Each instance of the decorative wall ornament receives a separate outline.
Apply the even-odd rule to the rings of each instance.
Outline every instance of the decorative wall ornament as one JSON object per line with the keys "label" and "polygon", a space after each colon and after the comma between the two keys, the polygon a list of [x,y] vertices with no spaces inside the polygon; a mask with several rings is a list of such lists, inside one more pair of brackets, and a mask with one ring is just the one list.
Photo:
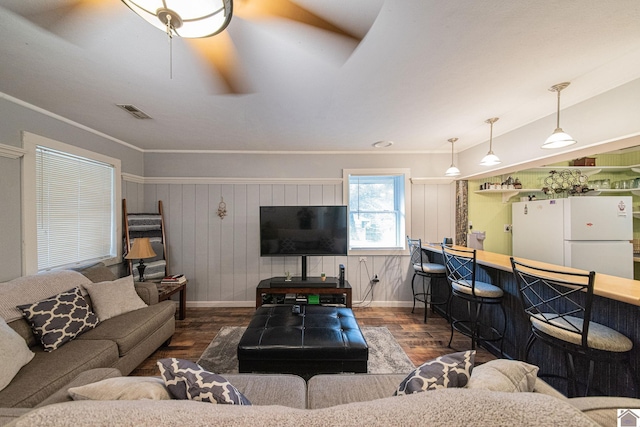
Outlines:
{"label": "decorative wall ornament", "polygon": [[221,219],[225,219],[224,218],[227,214],[226,204],[224,201],[223,197],[221,197],[221,200],[218,207],[217,214]]}
{"label": "decorative wall ornament", "polygon": [[542,190],[545,194],[550,195],[566,192],[570,194],[579,194],[588,192],[590,190],[587,186],[588,177],[579,170],[573,169],[575,170],[554,170],[550,171],[548,176],[544,179],[544,186]]}

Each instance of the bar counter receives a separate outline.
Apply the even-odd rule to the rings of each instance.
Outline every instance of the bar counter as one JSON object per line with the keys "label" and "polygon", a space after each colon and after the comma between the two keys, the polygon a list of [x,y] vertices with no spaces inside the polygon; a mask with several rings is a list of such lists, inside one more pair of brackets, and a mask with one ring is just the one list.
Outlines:
{"label": "bar counter", "polygon": [[[634,305],[640,307],[640,281],[597,273],[594,286],[594,294],[599,296]],[[476,256],[477,264],[509,272],[512,272],[509,255],[494,253],[481,250],[476,250]],[[574,271],[586,273],[585,271],[516,257],[516,259],[531,265],[554,270],[559,270]],[[434,252],[441,253],[441,247],[439,243],[430,243],[422,245],[424,249]]]}
{"label": "bar counter", "polygon": [[[631,363],[636,375],[640,372],[640,281],[596,273],[592,311],[592,321],[600,323],[616,330],[630,338],[634,345],[631,356]],[[477,250],[476,257],[478,268],[476,279],[499,286],[504,291],[503,303],[507,316],[507,322],[504,343],[504,358],[524,360],[524,352],[530,331],[530,324],[521,304],[515,279],[510,262],[510,256],[481,250]],[[594,380],[595,391],[591,394],[640,397],[634,394],[633,383],[628,371],[623,367],[597,363]],[[540,342],[535,342],[528,361],[540,367],[540,372],[557,375],[565,375],[565,359],[563,353]],[[502,317],[497,308],[488,306],[483,308],[481,322],[498,327],[502,326]],[[441,246],[437,242],[422,245],[432,262],[444,264]],[[467,305],[458,299],[454,298],[451,309],[454,318],[459,318],[467,314]],[[516,258],[526,263],[554,270],[583,271],[546,263]],[[578,379],[587,378],[586,371],[588,364],[578,358],[576,365]],[[557,380],[544,378],[561,392],[566,393],[566,383]],[[500,357],[498,344],[494,342],[481,344],[496,356]],[[448,290],[447,286],[434,286],[435,297],[445,297]],[[435,311],[445,314],[439,307],[435,307]],[[468,348],[454,349],[458,351],[470,349],[470,339]]]}

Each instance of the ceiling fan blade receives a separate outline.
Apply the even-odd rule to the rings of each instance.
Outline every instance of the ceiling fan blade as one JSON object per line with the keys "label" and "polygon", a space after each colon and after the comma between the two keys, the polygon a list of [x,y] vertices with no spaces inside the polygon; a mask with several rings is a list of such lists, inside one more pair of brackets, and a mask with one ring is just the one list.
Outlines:
{"label": "ceiling fan blade", "polygon": [[316,14],[296,4],[289,0],[235,0],[234,5],[234,14],[243,18],[256,19],[264,18],[266,16],[280,17],[307,25],[353,39],[359,42],[363,39],[356,34],[337,26]]}
{"label": "ceiling fan blade", "polygon": [[62,38],[75,43],[81,41],[96,23],[110,22],[114,14],[120,11],[121,4],[108,0],[62,0],[55,2],[47,2],[44,7],[40,2],[15,2],[4,7],[23,17],[41,28]]}
{"label": "ceiling fan blade", "polygon": [[242,71],[240,61],[234,44],[228,32],[226,31],[213,37],[205,38],[201,38],[185,39],[191,47],[195,49],[204,60],[211,66],[216,69],[226,88],[225,93],[239,95],[253,92]]}

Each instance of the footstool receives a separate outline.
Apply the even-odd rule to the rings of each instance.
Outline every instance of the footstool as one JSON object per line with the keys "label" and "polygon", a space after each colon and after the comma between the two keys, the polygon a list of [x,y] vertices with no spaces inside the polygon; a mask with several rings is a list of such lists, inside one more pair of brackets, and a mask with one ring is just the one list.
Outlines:
{"label": "footstool", "polygon": [[337,373],[346,372],[367,373],[368,347],[351,309],[347,308],[309,305],[299,305],[299,313],[295,313],[292,305],[278,305],[258,307],[238,346],[237,353],[240,373],[254,372],[265,373],[291,373],[307,378],[319,373]]}

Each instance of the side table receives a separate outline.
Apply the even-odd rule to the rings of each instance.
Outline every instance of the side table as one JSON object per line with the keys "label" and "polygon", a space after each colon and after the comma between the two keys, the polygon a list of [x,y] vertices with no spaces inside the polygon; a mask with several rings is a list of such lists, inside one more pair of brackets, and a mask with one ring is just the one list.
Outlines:
{"label": "side table", "polygon": [[173,295],[178,292],[180,293],[179,299],[178,314],[178,320],[184,320],[186,316],[186,287],[188,281],[183,283],[156,283],[158,290],[159,301],[163,301],[169,299]]}

